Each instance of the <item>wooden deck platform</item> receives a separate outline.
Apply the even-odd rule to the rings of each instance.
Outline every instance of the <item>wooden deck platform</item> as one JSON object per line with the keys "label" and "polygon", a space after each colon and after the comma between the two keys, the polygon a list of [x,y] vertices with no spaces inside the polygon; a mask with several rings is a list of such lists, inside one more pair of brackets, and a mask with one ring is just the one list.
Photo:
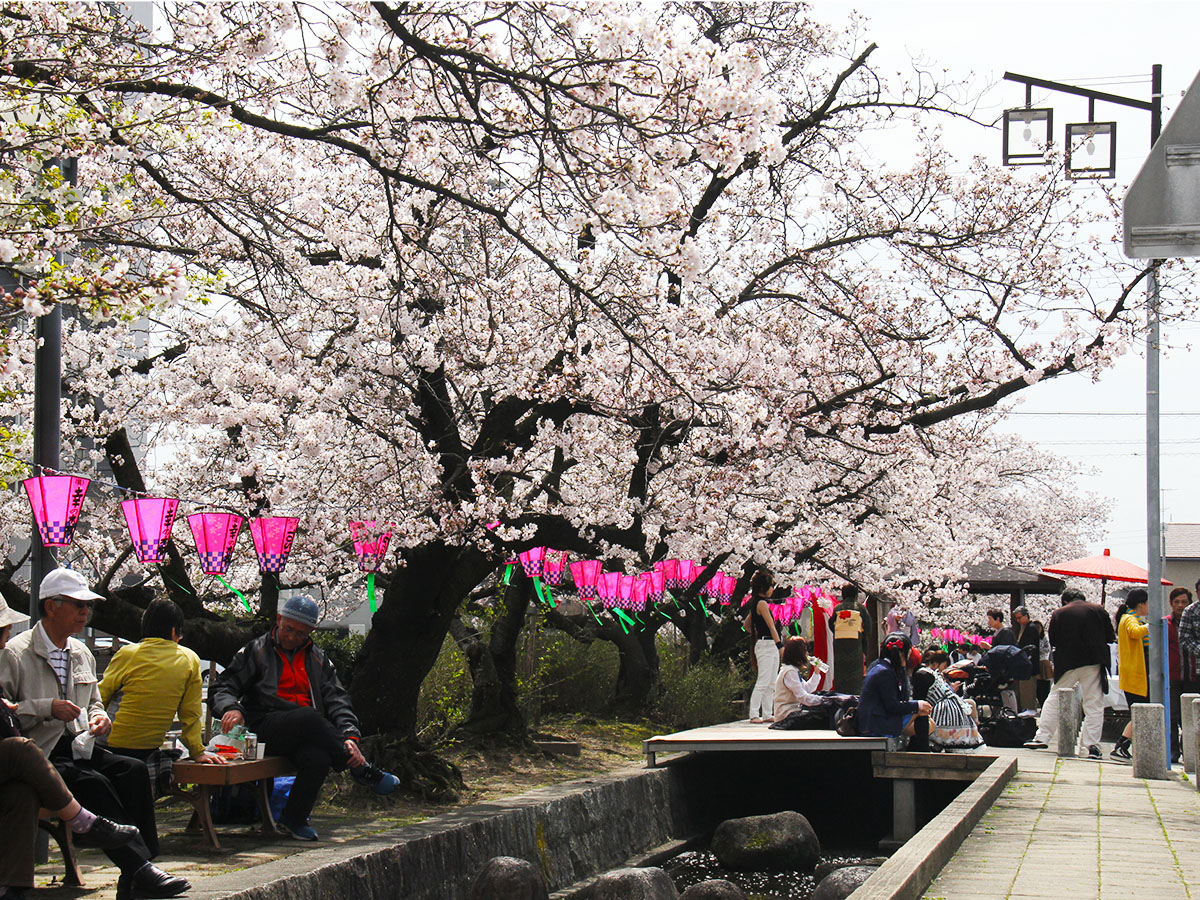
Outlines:
{"label": "wooden deck platform", "polygon": [[657,767],[659,754],[687,752],[785,750],[803,751],[836,749],[841,750],[881,751],[888,749],[888,739],[884,737],[844,737],[831,730],[773,730],[766,724],[753,724],[748,719],[651,737],[642,742],[648,768]]}

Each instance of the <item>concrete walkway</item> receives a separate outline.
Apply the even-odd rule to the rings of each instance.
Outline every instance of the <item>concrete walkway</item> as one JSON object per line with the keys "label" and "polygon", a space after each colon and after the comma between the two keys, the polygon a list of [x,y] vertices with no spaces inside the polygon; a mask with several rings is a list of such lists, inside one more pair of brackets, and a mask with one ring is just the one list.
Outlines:
{"label": "concrete walkway", "polygon": [[1011,751],[1018,759],[1018,771],[1008,787],[924,893],[925,900],[1021,900],[1040,897],[1055,900],[1200,900],[1200,797],[1192,781],[1182,781],[1178,768],[1166,782],[1135,779],[1130,766],[1079,759],[1058,759],[1051,751]]}

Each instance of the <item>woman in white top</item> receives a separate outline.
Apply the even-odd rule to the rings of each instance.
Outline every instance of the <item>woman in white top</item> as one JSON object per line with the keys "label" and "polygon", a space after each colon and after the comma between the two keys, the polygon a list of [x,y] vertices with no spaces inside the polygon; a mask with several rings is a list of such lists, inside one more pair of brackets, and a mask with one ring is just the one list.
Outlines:
{"label": "woman in white top", "polygon": [[773,720],[778,723],[801,706],[812,706],[821,703],[821,698],[814,691],[827,667],[820,659],[809,660],[807,643],[803,638],[793,637],[784,642],[781,660],[782,666],[776,679],[775,686]]}

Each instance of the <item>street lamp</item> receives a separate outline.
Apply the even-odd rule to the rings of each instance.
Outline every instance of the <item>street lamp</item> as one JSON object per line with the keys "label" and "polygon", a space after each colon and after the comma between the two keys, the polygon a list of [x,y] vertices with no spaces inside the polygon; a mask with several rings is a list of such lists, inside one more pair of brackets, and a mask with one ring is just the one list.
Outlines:
{"label": "street lamp", "polygon": [[[1033,77],[1006,72],[1003,79],[1025,84],[1028,105],[1032,87],[1036,86],[1053,91],[1087,98],[1089,102],[1089,123],[1067,125],[1067,175],[1073,178],[1085,177],[1092,178],[1115,177],[1115,123],[1094,123],[1094,104],[1099,101],[1151,112],[1150,141],[1152,152],[1162,130],[1162,66],[1154,64],[1151,73],[1151,99],[1147,101]],[[1147,280],[1146,384],[1146,481],[1149,620],[1156,623],[1163,618],[1161,519],[1160,488],[1159,383],[1160,307],[1158,269],[1161,259],[1154,259]],[[1150,701],[1163,704],[1170,733],[1168,690],[1163,677],[1164,646],[1161,633],[1156,626],[1150,630],[1148,685]],[[1081,145],[1086,157],[1088,142],[1106,138],[1109,143],[1110,175],[1098,165],[1076,162],[1076,174],[1072,174],[1072,163],[1077,157],[1073,151]],[[1105,134],[1100,131],[1102,124],[1111,127]]]}
{"label": "street lamp", "polygon": [[1005,166],[1030,165],[1041,165],[1047,163],[1053,135],[1053,110],[1049,108],[1031,108],[1028,104],[1029,100],[1027,92],[1027,105],[1023,108],[1005,110],[1003,117],[1002,161]]}
{"label": "street lamp", "polygon": [[1070,123],[1066,125],[1065,165],[1068,178],[1076,180],[1085,179],[1110,179],[1116,177],[1116,122],[1100,122],[1090,121],[1085,123]]}

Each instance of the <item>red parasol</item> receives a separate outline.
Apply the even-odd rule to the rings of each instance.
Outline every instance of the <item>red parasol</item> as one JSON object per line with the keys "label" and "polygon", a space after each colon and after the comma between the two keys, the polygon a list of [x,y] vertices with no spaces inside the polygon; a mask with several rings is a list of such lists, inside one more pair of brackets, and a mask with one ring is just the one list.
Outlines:
{"label": "red parasol", "polygon": [[[1041,571],[1051,574],[1098,579],[1102,582],[1101,604],[1103,604],[1107,580],[1144,584],[1148,584],[1148,570],[1111,555],[1110,550],[1106,548],[1102,555],[1073,560],[1050,566],[1043,567]],[[1172,582],[1162,579],[1163,586],[1171,586]]]}

